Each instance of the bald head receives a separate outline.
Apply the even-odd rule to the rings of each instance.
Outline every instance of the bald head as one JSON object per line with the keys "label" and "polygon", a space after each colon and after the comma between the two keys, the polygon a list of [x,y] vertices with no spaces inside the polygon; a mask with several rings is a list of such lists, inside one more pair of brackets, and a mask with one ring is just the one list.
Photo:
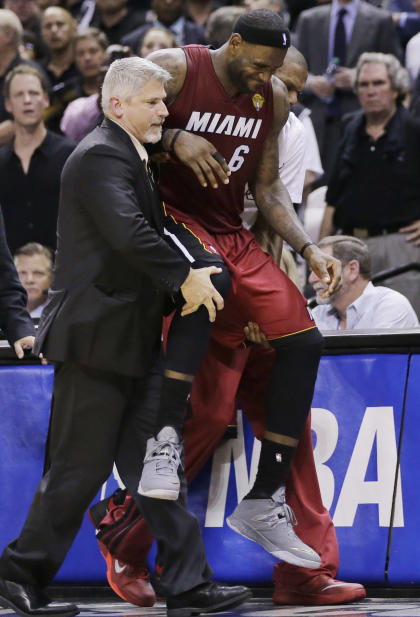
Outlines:
{"label": "bald head", "polygon": [[42,36],[50,51],[58,51],[66,48],[72,44],[73,38],[77,30],[77,25],[71,14],[64,8],[56,6],[51,6],[44,11],[42,18]]}
{"label": "bald head", "polygon": [[305,58],[302,53],[293,46],[288,49],[283,65],[280,68],[276,70],[275,75],[286,85],[288,92],[290,105],[293,105],[297,103],[300,92],[302,92],[305,86],[308,74],[308,66]]}
{"label": "bald head", "polygon": [[308,67],[307,62],[303,54],[294,46],[290,46],[287,53],[283,66],[286,64],[296,65],[302,69],[306,72],[308,72]]}

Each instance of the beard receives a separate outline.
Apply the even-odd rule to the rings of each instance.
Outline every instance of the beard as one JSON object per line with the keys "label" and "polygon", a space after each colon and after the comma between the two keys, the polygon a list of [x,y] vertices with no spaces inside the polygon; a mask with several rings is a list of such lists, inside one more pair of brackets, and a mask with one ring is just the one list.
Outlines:
{"label": "beard", "polygon": [[327,285],[318,287],[315,291],[316,293],[316,301],[318,305],[327,305],[331,304],[338,298],[339,298],[342,292],[342,288],[334,292],[330,295],[326,297],[321,296],[320,293],[321,292],[328,289]]}
{"label": "beard", "polygon": [[231,83],[235,85],[239,93],[244,94],[252,93],[255,91],[250,88],[247,81],[243,77],[241,73],[239,64],[235,59],[227,65],[227,72]]}
{"label": "beard", "polygon": [[162,136],[162,125],[158,125],[160,126],[153,126],[148,129],[145,133],[143,138],[145,143],[155,143],[159,142]]}

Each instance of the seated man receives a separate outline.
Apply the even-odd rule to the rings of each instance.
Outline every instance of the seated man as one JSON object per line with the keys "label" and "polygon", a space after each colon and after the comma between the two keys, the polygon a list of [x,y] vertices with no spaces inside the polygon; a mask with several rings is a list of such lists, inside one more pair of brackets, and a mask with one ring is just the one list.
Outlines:
{"label": "seated man", "polygon": [[397,291],[384,287],[374,287],[370,280],[371,274],[371,261],[368,246],[358,238],[342,235],[324,237],[319,243],[320,247],[341,261],[342,267],[342,287],[326,299],[320,295],[326,286],[319,279],[313,271],[308,279],[316,291],[318,306],[312,311],[318,328],[328,330],[402,328],[415,328],[420,326],[415,312],[407,298]]}
{"label": "seated man", "polygon": [[15,252],[14,261],[19,277],[21,283],[27,293],[28,298],[27,305],[27,310],[32,318],[39,318],[45,305],[47,304],[47,295],[51,284],[52,274],[52,253],[50,249],[38,243],[32,242],[24,245]]}

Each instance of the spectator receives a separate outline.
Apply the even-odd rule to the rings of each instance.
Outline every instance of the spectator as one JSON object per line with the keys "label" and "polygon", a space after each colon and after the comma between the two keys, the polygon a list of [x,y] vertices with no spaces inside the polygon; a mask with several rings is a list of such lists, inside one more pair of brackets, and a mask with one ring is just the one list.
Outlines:
{"label": "spectator", "polygon": [[44,42],[48,49],[48,57],[43,65],[48,77],[51,86],[50,95],[50,105],[46,112],[46,125],[52,130],[59,132],[59,125],[64,110],[70,101],[77,97],[77,89],[80,77],[74,62],[74,51],[73,40],[76,33],[76,23],[69,12],[62,7],[52,6],[45,10],[42,17],[42,34]]}
{"label": "spectator", "polygon": [[31,66],[19,66],[8,73],[5,82],[5,96],[7,108],[14,118],[16,134],[14,141],[9,145],[0,148],[0,200],[3,210],[9,246],[12,252],[24,244],[31,241],[39,242],[51,248],[55,248],[60,175],[65,161],[75,145],[66,138],[47,131],[43,119],[43,114],[48,105],[48,97],[42,75]]}
{"label": "spectator", "polygon": [[186,0],[185,8],[185,12],[188,20],[190,20],[197,25],[204,28],[211,14],[216,10],[225,4],[222,0]]}
{"label": "spectator", "polygon": [[283,0],[242,0],[241,5],[247,9],[245,10],[253,10],[260,9],[264,8],[275,12],[281,14],[284,8]]}
{"label": "spectator", "polygon": [[[98,125],[103,116],[100,104],[100,98],[98,92],[87,97],[80,97],[71,102],[67,107],[63,115],[60,125],[62,132],[73,141],[77,142],[84,138],[89,132]],[[106,51],[103,59],[102,76],[108,66],[116,59],[130,56],[131,52],[130,48],[119,45],[110,45]]]}
{"label": "spectator", "polygon": [[105,34],[98,29],[93,27],[81,30],[74,36],[74,53],[76,66],[81,76],[81,80],[79,89],[78,96],[88,96],[99,92],[100,87],[102,80],[102,68],[105,52],[108,46],[108,41]]}
{"label": "spectator", "polygon": [[[156,17],[150,23],[150,25],[163,27],[170,30],[175,36],[177,46],[191,44],[205,44],[206,42],[203,28],[188,20],[185,15],[185,0],[152,0],[152,8]],[[138,28],[122,39],[122,44],[130,46],[133,51],[137,50],[139,46],[139,42],[145,31],[144,26]]]}
{"label": "spectator", "polygon": [[[360,58],[356,70],[356,89],[362,108],[347,125],[326,196],[327,204],[321,229],[321,237],[328,236],[335,230],[365,239],[371,253],[373,273],[413,262],[420,262],[420,123],[401,105],[408,88],[408,75],[395,56],[365,52]],[[420,314],[420,273],[410,272],[389,280],[386,284],[407,296],[418,314]]]}
{"label": "spectator", "polygon": [[397,27],[397,30],[404,48],[411,37],[412,37],[420,31],[420,17],[416,8],[416,0],[391,0],[387,8],[392,13],[392,17]]}
{"label": "spectator", "polygon": [[19,49],[22,40],[23,28],[18,18],[15,13],[7,9],[0,9],[0,146],[7,143],[13,138],[14,132],[14,126],[10,114],[8,114],[4,104],[3,89],[4,78],[8,72],[16,66],[27,61],[22,58],[19,53]]}
{"label": "spectator", "polygon": [[[405,63],[410,79],[412,85],[414,84],[420,72],[420,31],[410,39],[407,44],[406,51]],[[420,0],[413,0],[413,4],[418,14],[417,16],[420,20]]]}
{"label": "spectator", "polygon": [[418,328],[419,324],[416,314],[410,303],[404,295],[386,287],[375,287],[370,280],[371,276],[371,260],[368,247],[362,240],[351,236],[326,236],[318,245],[342,262],[342,287],[326,299],[320,295],[326,288],[313,271],[308,280],[314,287],[318,304],[313,310],[313,314],[318,327],[325,330],[379,329],[396,328]]}
{"label": "spectator", "polygon": [[[332,4],[318,6],[302,12],[299,17],[296,28],[297,38],[296,45],[307,59],[310,73],[303,101],[312,111],[312,118],[317,136],[323,165],[328,177],[336,157],[340,134],[342,114],[356,110],[359,105],[352,89],[353,70],[361,53],[365,51],[377,51],[401,56],[401,48],[393,21],[389,13],[360,0],[333,0]],[[330,81],[324,74],[332,57],[339,58],[340,67]]]}
{"label": "spectator", "polygon": [[25,308],[26,298],[26,293],[19,281],[13,262],[13,260],[7,245],[3,220],[0,209],[0,325],[12,348],[13,347],[17,356],[21,359],[24,357],[24,350],[31,350],[34,344],[34,340],[35,330],[27,311]]}
{"label": "spectator", "polygon": [[236,22],[237,18],[245,12],[245,8],[238,6],[224,6],[215,10],[210,16],[206,25],[205,35],[208,43],[216,49],[220,48],[229,38],[232,34],[233,24]]}
{"label": "spectator", "polygon": [[40,318],[43,309],[47,302],[47,295],[51,284],[52,274],[52,253],[50,249],[38,243],[31,242],[26,244],[18,249],[15,253],[14,260],[15,265],[20,281],[26,292],[28,297],[27,308],[31,318]]}
{"label": "spectator", "polygon": [[174,34],[169,30],[165,28],[156,26],[151,26],[146,29],[144,34],[140,39],[136,53],[141,57],[146,58],[151,53],[163,49],[176,47],[176,42]]}
{"label": "spectator", "polygon": [[105,33],[110,43],[115,44],[121,43],[123,38],[137,28],[145,24],[147,16],[146,10],[134,8],[128,5],[128,0],[96,0],[96,6],[91,25],[97,27]]}
{"label": "spectator", "polygon": [[26,30],[31,31],[40,37],[40,10],[35,0],[4,0],[3,7],[12,11],[16,14],[20,21],[22,26]]}

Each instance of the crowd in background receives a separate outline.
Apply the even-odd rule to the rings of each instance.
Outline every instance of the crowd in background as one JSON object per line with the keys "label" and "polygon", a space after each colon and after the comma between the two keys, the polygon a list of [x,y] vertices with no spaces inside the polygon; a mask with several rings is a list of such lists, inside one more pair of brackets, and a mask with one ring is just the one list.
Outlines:
{"label": "crowd in background", "polygon": [[[360,295],[381,270],[389,272],[382,284],[405,293],[419,317],[420,311],[420,0],[333,0],[331,4],[313,0],[244,0],[233,3],[220,0],[121,0],[0,0],[0,198],[9,246],[14,255],[17,269],[29,296],[28,308],[34,318],[40,315],[51,279],[52,253],[55,249],[60,173],[74,146],[101,121],[100,89],[105,70],[114,59],[131,55],[148,56],[152,51],[189,44],[208,44],[219,48],[228,38],[236,18],[245,11],[265,7],[281,14],[291,30],[293,44],[304,54],[310,74],[292,110],[305,126],[307,137],[306,173],[303,203],[294,205],[314,242],[338,232],[362,240],[370,249],[372,266],[362,285]],[[314,295],[316,287],[297,256],[290,257],[288,269],[298,270],[296,281],[308,297]],[[342,262],[344,268],[359,257],[351,254]],[[333,329],[343,328],[342,320],[328,322]],[[357,299],[346,289],[350,299],[344,311]],[[418,326],[414,313],[409,325]],[[349,285],[355,283],[349,268]]]}

